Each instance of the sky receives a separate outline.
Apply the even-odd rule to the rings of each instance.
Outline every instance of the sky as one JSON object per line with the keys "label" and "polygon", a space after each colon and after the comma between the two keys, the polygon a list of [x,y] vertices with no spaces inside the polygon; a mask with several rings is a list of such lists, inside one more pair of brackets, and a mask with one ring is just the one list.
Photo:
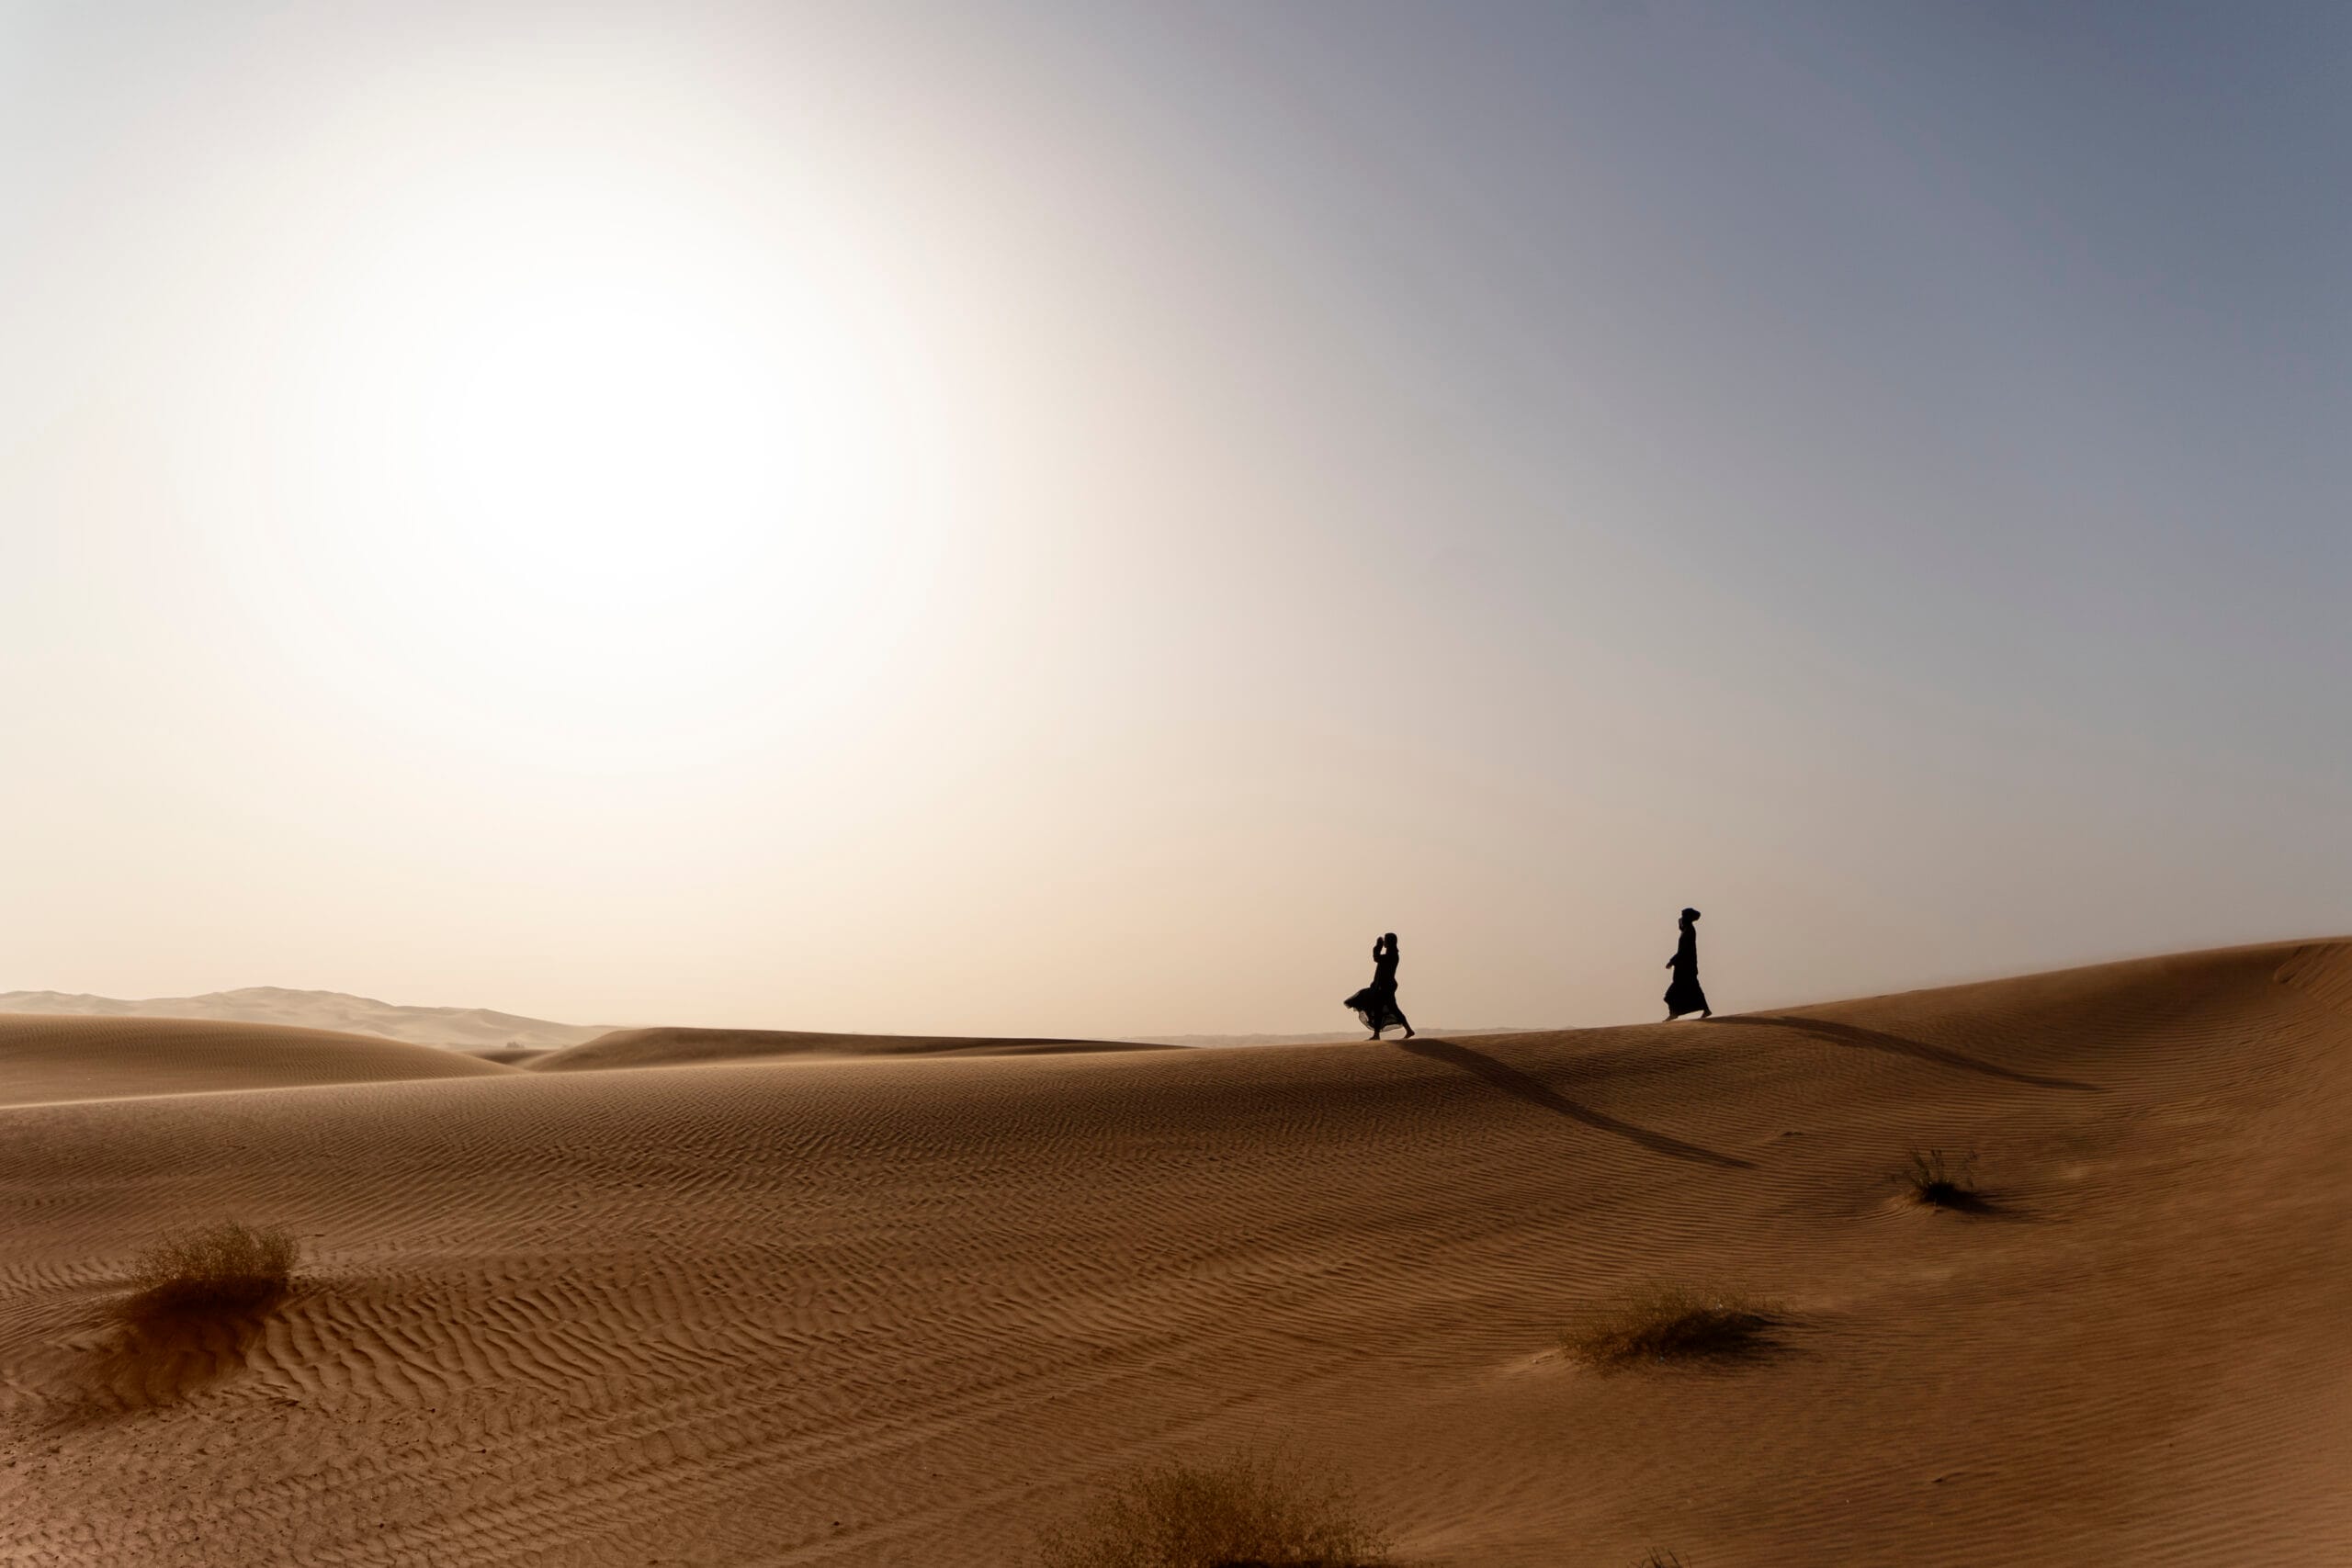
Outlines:
{"label": "sky", "polygon": [[2327,5],[463,5],[0,4],[0,986],[145,997],[273,984],[600,1022],[1068,1035],[1338,1030],[1380,931],[1400,933],[1402,1002],[1422,1024],[1566,1027],[1654,1018],[1680,908],[1697,906],[1707,987],[1728,1012],[2153,953],[2351,931],[2352,264],[2352,10]]}

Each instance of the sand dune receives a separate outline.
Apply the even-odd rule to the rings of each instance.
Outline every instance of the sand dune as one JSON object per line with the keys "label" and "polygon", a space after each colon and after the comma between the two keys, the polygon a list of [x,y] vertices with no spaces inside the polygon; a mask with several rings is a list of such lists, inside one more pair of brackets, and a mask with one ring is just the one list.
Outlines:
{"label": "sand dune", "polygon": [[526,1064],[536,1072],[673,1066],[786,1057],[991,1056],[1158,1050],[1170,1048],[1151,1043],[1035,1038],[903,1036],[686,1027],[658,1027],[613,1031],[585,1043],[536,1056]]}
{"label": "sand dune", "polygon": [[[1789,1564],[2332,1564],[2352,1560],[2352,1276],[2342,1200],[2352,1179],[2352,944],[2315,943],[2198,954],[1692,1024],[1376,1044],[908,1059],[886,1055],[475,1077],[23,1107],[0,1112],[0,1185],[12,1214],[0,1280],[0,1561],[28,1563],[739,1564],[978,1567],[1020,1562],[1033,1531],[1122,1464],[1280,1433],[1345,1468],[1414,1564],[1514,1568],[1623,1563],[1657,1543],[1696,1568]],[[311,1249],[311,1281],[262,1325],[134,1380],[118,1375],[97,1318],[134,1250],[159,1227],[220,1213],[288,1225]],[[1646,1279],[1735,1281],[1782,1300],[1795,1316],[1778,1354],[1736,1371],[1589,1373],[1553,1349],[1577,1307]],[[1976,1149],[1996,1208],[1974,1218],[1901,1203],[1887,1177],[1908,1146]]]}
{"label": "sand dune", "polygon": [[548,1050],[582,1043],[605,1032],[608,1026],[570,1025],[480,1008],[424,1007],[394,1004],[345,993],[256,986],[189,997],[128,999],[52,991],[0,992],[0,1011],[109,1018],[197,1019],[327,1030],[429,1044],[489,1051],[514,1046]]}
{"label": "sand dune", "polygon": [[86,1018],[0,1014],[0,1106],[238,1089],[500,1075],[513,1069],[430,1047],[326,1031],[189,1020]]}
{"label": "sand dune", "polygon": [[[1138,1043],[1197,1048],[1251,1047],[1278,1044],[1333,1043],[1361,1042],[1367,1038],[1365,1031],[1360,1027],[1349,1030],[1280,1033],[1139,1035],[1134,1037]],[[1491,1035],[1531,1032],[1523,1026],[1484,1025],[1470,1027],[1422,1025],[1419,1032],[1434,1037],[1453,1037],[1467,1035]]]}

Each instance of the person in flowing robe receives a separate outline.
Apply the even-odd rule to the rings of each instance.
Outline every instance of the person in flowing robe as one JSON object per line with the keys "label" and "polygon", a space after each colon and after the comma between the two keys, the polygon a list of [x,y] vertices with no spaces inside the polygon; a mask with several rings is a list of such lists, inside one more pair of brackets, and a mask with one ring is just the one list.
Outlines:
{"label": "person in flowing robe", "polygon": [[1344,1005],[1352,1010],[1370,1031],[1370,1038],[1379,1039],[1386,1026],[1402,1026],[1405,1039],[1413,1037],[1415,1032],[1396,1001],[1398,956],[1396,934],[1389,932],[1377,939],[1374,947],[1374,975],[1372,984],[1347,998]]}
{"label": "person in flowing robe", "polygon": [[1679,918],[1679,937],[1676,952],[1665,964],[1673,974],[1663,999],[1668,1010],[1667,1021],[1695,1011],[1703,1019],[1712,1016],[1708,1000],[1699,980],[1695,924],[1702,915],[1696,908],[1685,908]]}

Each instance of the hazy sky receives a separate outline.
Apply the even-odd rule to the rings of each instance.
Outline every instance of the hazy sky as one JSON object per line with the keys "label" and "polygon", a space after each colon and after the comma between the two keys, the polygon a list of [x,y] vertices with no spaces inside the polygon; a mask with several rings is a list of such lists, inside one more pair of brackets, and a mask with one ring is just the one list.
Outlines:
{"label": "hazy sky", "polygon": [[2146,952],[2352,929],[2352,9],[2335,5],[790,6],[0,4],[0,985],[142,996],[270,983],[606,1021],[1065,1033],[1341,1028],[1378,931],[1402,933],[1404,1003],[1423,1023],[1560,1025],[1654,1017],[1679,907],[1699,905],[1708,988],[1730,1010]]}

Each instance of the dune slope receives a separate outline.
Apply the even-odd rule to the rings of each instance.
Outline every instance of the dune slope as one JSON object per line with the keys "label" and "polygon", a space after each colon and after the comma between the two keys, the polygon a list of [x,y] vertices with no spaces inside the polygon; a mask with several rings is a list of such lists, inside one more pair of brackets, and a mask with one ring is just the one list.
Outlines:
{"label": "dune slope", "polygon": [[532,1071],[569,1071],[760,1060],[785,1057],[881,1056],[990,1056],[1159,1050],[1170,1047],[1146,1043],[1032,1038],[900,1036],[691,1027],[650,1027],[613,1031],[590,1041],[530,1059]]}
{"label": "dune slope", "polygon": [[[491,1077],[0,1111],[0,1185],[12,1214],[0,1288],[0,1559],[12,1562],[968,1565],[1019,1563],[1035,1529],[1125,1463],[1282,1433],[1345,1468],[1413,1564],[1508,1568],[1623,1563],[1657,1543],[1696,1568],[1783,1564],[2336,1563],[2352,1558],[2352,1359],[2343,1195],[2352,1179],[2352,946],[2321,943],[2199,954],[1681,1026],[1246,1051],[822,1061]],[[98,1316],[134,1247],[159,1226],[220,1213],[289,1225],[311,1249],[311,1281],[266,1323],[126,1374]],[[1647,1279],[1733,1281],[1783,1301],[1793,1317],[1774,1354],[1732,1371],[1589,1372],[1553,1348],[1577,1308]],[[1976,1149],[1994,1209],[1966,1217],[1901,1202],[1888,1175],[1910,1145]]]}
{"label": "dune slope", "polygon": [[374,1036],[419,1043],[492,1051],[508,1046],[551,1049],[582,1043],[606,1032],[606,1026],[570,1025],[480,1008],[405,1006],[339,992],[255,987],[187,997],[128,999],[56,991],[21,991],[0,994],[0,1013],[187,1020],[272,1024]]}
{"label": "dune slope", "polygon": [[0,1014],[0,1106],[235,1089],[503,1075],[514,1069],[427,1046],[321,1030],[213,1021]]}

